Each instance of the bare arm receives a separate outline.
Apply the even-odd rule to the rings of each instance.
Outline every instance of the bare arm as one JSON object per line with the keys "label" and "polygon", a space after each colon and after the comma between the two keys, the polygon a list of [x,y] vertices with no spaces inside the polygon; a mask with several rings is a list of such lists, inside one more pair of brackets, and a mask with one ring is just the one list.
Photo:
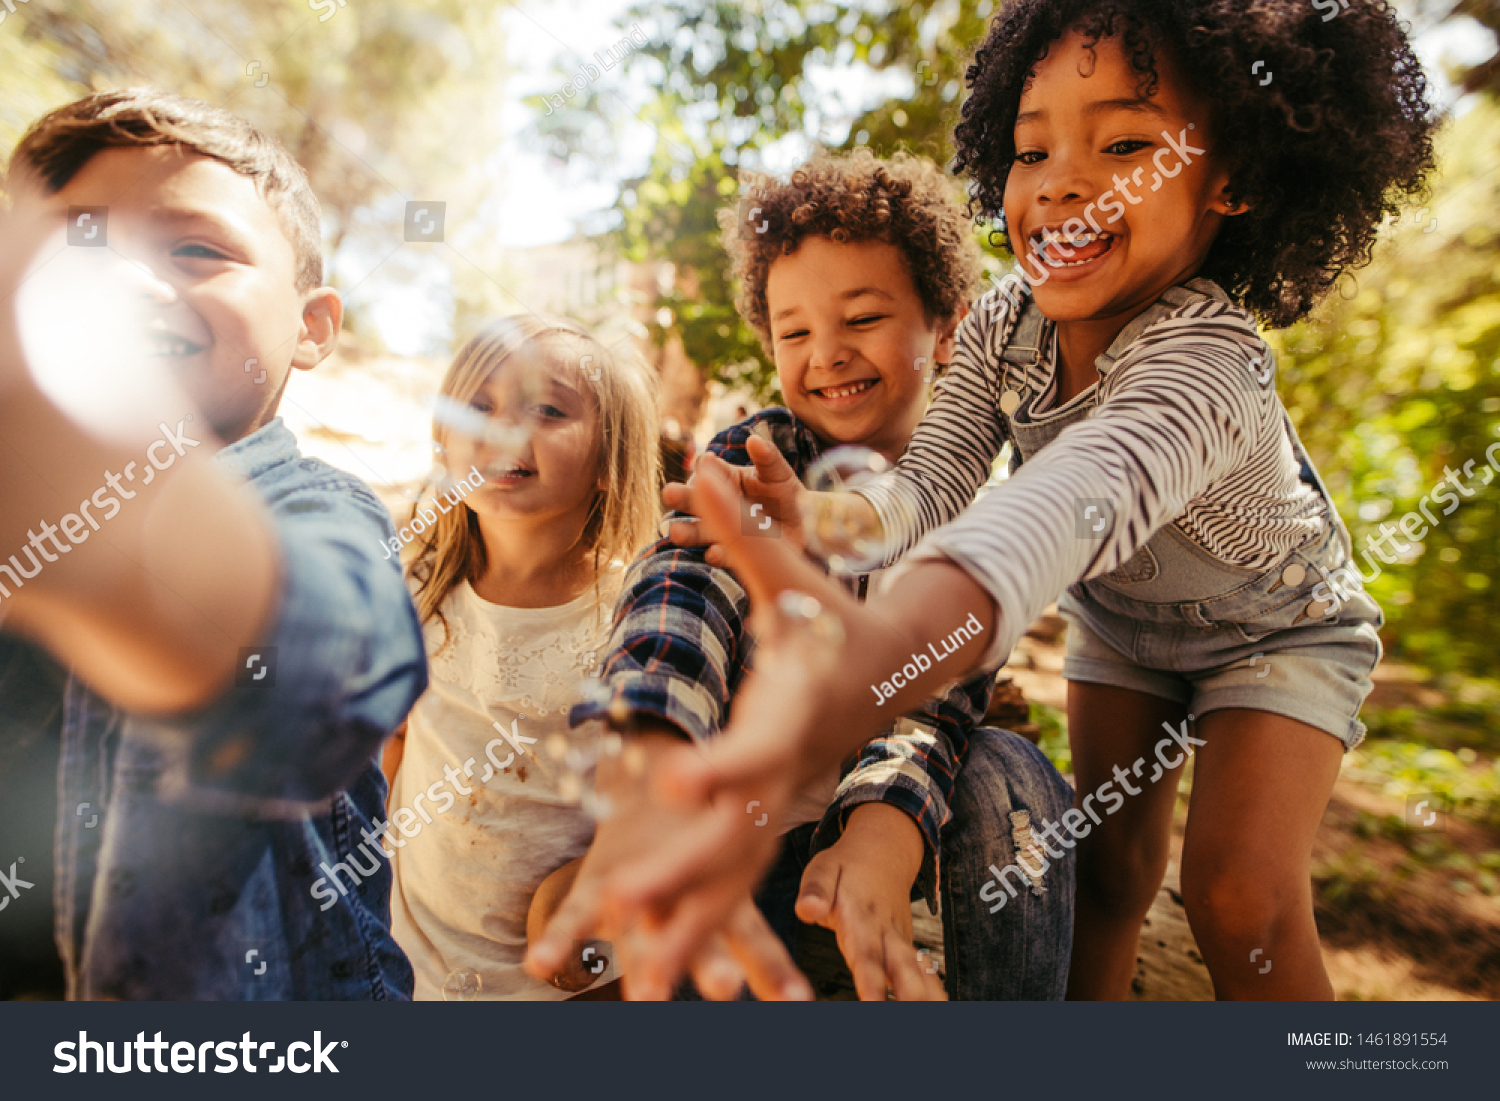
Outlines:
{"label": "bare arm", "polygon": [[390,791],[394,791],[394,781],[404,755],[404,745],[407,729],[407,721],[403,721],[395,730],[384,746],[382,752],[381,767]]}

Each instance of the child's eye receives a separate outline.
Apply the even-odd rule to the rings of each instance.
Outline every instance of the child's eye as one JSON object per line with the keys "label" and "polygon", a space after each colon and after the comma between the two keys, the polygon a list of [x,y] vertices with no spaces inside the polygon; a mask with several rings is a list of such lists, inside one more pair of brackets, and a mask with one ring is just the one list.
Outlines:
{"label": "child's eye", "polygon": [[784,333],[779,336],[777,340],[782,341],[786,341],[798,338],[807,335],[807,330],[795,330]]}
{"label": "child's eye", "polygon": [[1122,139],[1106,147],[1106,152],[1117,156],[1127,156],[1154,144],[1149,141],[1134,139]]}
{"label": "child's eye", "polygon": [[1019,163],[1025,165],[1033,165],[1039,162],[1045,158],[1045,154],[1039,151],[1032,150],[1017,153],[1015,160]]}
{"label": "child's eye", "polygon": [[851,320],[850,325],[865,325],[882,320],[888,315],[880,315],[864,315]]}
{"label": "child's eye", "polygon": [[567,418],[567,413],[555,406],[548,404],[542,404],[534,407],[534,411],[544,417],[551,419]]}
{"label": "child's eye", "polygon": [[180,257],[214,259],[226,259],[225,254],[209,246],[198,244],[180,245],[174,250],[173,255]]}

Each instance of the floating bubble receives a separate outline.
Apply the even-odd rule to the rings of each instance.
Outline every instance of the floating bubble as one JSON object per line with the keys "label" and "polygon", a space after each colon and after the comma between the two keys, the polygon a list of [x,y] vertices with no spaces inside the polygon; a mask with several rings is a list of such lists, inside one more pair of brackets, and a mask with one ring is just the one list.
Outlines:
{"label": "floating bubble", "polygon": [[868,573],[883,566],[894,547],[871,506],[853,491],[876,480],[890,469],[890,464],[874,450],[860,447],[840,447],[829,452],[812,465],[805,484],[814,494],[804,496],[802,503],[803,523],[808,550],[824,561],[834,574],[853,575]]}
{"label": "floating bubble", "polygon": [[845,635],[842,623],[835,615],[827,611],[817,599],[808,594],[793,590],[785,590],[777,596],[777,606],[788,627],[807,630],[812,637],[827,647],[837,647],[844,641]]}
{"label": "floating bubble", "polygon": [[472,969],[463,968],[450,971],[445,980],[442,993],[445,1001],[472,1001],[482,992],[482,977]]}
{"label": "floating bubble", "polygon": [[617,697],[609,703],[608,716],[609,722],[617,727],[626,727],[630,723],[632,712],[630,706],[623,698]]}

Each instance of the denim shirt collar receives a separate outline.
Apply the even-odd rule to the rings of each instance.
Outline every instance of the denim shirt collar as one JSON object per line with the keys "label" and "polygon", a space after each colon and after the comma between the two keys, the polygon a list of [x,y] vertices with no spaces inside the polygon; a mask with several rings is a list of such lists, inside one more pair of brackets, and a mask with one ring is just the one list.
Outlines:
{"label": "denim shirt collar", "polygon": [[246,436],[222,448],[214,457],[233,474],[247,481],[254,481],[278,465],[298,460],[301,456],[295,436],[285,424],[280,416]]}

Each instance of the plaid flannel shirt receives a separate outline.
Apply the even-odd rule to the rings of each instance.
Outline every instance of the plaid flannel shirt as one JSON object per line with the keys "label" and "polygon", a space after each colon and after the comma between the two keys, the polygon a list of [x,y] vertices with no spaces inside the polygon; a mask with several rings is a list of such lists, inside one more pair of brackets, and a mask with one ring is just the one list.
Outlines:
{"label": "plaid flannel shirt", "polygon": [[[706,564],[702,548],[682,548],[663,538],[638,555],[626,575],[602,672],[611,699],[622,700],[633,712],[658,717],[697,741],[714,737],[728,720],[730,704],[750,666],[755,641],[746,629],[748,596],[730,571]],[[993,678],[980,675],[934,698],[869,742],[846,768],[833,801],[813,835],[813,852],[829,847],[837,840],[855,806],[881,801],[901,809],[915,821],[923,837],[925,853],[916,884],[935,911],[941,829],[950,816],[949,799],[970,731],[981,722],[989,703]],[[708,449],[732,465],[750,466],[745,442],[760,424],[801,479],[823,450],[818,438],[786,409],[772,408],[756,414],[718,435]],[[610,703],[592,701],[577,705],[570,714],[573,725],[606,716]],[[857,595],[863,595],[863,577],[850,583]]]}

